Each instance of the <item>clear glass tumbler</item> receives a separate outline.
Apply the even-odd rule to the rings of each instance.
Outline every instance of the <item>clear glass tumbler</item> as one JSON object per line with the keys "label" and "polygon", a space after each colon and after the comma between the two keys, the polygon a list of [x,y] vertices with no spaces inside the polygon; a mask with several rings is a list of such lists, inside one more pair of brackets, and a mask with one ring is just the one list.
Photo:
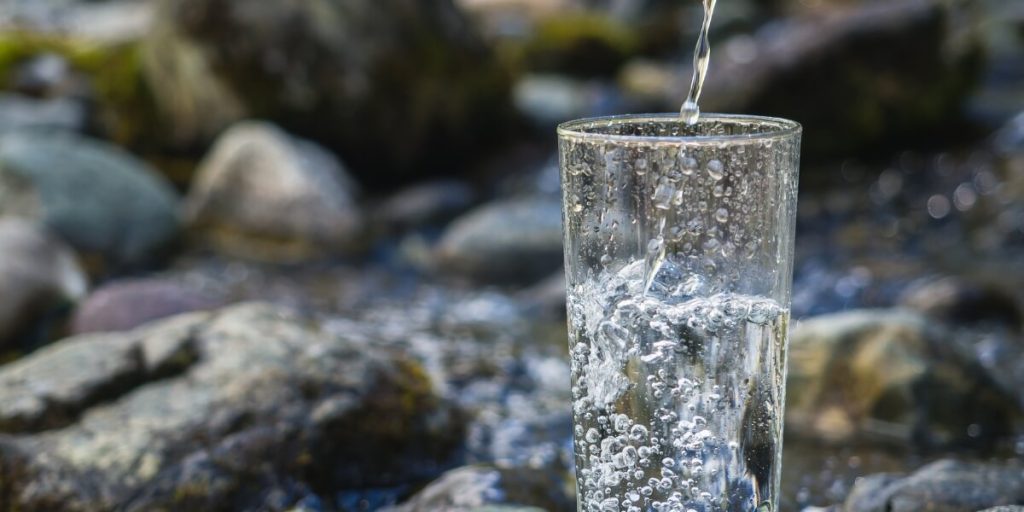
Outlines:
{"label": "clear glass tumbler", "polygon": [[786,361],[801,127],[784,119],[706,114],[690,127],[675,115],[622,116],[569,122],[558,127],[564,206],[565,263],[567,276],[575,450],[579,511],[761,512],[778,510]]}

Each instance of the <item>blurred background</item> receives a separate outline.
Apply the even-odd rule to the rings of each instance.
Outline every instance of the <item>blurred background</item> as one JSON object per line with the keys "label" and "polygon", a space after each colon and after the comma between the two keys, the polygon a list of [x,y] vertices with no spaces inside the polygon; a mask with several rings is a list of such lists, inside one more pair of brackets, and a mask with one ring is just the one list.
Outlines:
{"label": "blurred background", "polygon": [[[555,124],[583,116],[678,110],[688,85],[702,2],[690,0],[0,0],[0,511],[278,511],[575,511]],[[805,125],[788,392],[783,510],[848,512],[975,511],[1024,501],[1024,1],[1007,0],[720,0],[712,27],[712,59],[702,110],[785,116]]]}

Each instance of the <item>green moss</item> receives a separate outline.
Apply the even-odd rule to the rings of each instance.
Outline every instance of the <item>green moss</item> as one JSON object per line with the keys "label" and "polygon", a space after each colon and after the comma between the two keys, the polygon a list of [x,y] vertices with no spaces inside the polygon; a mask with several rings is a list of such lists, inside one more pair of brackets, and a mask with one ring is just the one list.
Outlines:
{"label": "green moss", "polygon": [[582,76],[611,76],[641,46],[637,37],[625,24],[610,17],[596,14],[578,14],[550,18],[539,24],[532,38],[523,45],[519,58],[526,69],[538,71],[560,71]]}
{"label": "green moss", "polygon": [[9,88],[14,70],[19,63],[42,53],[53,53],[64,57],[73,69],[88,78],[96,95],[99,109],[99,128],[107,137],[120,144],[132,146],[150,146],[154,144],[153,127],[158,126],[152,99],[143,77],[139,44],[132,42],[111,44],[85,40],[70,36],[22,31],[0,32],[0,84]]}

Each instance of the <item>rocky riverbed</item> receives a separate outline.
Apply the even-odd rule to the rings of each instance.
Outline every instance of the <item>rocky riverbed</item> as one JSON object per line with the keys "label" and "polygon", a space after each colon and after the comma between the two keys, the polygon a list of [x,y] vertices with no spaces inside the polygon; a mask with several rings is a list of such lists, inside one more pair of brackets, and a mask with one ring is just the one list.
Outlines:
{"label": "rocky riverbed", "polygon": [[[0,1],[0,352],[0,512],[162,510],[561,512],[575,510],[559,184],[551,123],[566,117],[674,107],[679,41],[690,36],[660,19],[690,19],[690,10],[654,0],[579,12],[568,2],[493,1],[279,2],[228,0]],[[1024,512],[1024,121],[1021,106],[1024,13],[994,1],[971,23],[945,2],[795,1],[725,1],[717,39],[723,60],[712,64],[709,103],[806,120],[809,150],[802,172],[789,372],[782,510],[813,512]]]}

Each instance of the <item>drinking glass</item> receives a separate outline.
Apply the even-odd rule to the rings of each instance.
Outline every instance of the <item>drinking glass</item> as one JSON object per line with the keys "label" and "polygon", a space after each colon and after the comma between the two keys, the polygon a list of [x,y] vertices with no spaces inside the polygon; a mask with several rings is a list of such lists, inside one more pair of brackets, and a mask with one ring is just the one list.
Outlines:
{"label": "drinking glass", "polygon": [[608,117],[567,122],[558,128],[563,195],[565,260],[567,279],[576,471],[579,511],[763,512],[777,510],[781,458],[786,360],[801,126],[785,119],[731,115],[704,115],[692,126],[669,114]]}

